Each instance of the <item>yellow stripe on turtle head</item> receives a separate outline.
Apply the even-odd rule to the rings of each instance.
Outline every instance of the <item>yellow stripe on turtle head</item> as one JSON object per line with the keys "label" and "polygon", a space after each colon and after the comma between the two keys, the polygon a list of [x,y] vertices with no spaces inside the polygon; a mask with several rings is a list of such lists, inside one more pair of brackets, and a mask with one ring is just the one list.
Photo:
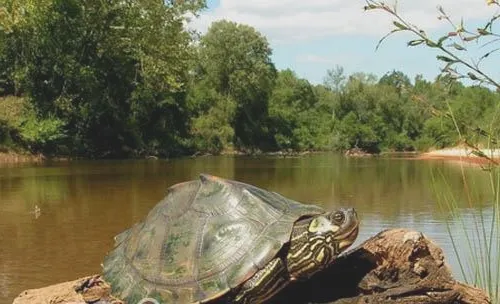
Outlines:
{"label": "yellow stripe on turtle head", "polygon": [[308,228],[308,231],[312,233],[322,234],[328,232],[334,233],[338,231],[340,227],[334,224],[324,216],[318,216],[311,221]]}

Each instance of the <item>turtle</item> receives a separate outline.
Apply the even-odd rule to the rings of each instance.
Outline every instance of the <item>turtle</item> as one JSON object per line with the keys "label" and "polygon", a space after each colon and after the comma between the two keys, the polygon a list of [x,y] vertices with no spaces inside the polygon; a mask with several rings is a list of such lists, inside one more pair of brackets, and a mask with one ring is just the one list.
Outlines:
{"label": "turtle", "polygon": [[111,285],[112,295],[130,304],[146,303],[228,303],[245,304],[266,302],[291,282],[305,280],[330,265],[336,257],[354,242],[358,234],[359,220],[354,208],[342,208],[328,212],[316,205],[300,203],[274,192],[268,191],[249,184],[201,173],[197,179],[171,186],[162,200],[150,210],[145,219],[115,237],[115,247],[104,257],[102,278]]}

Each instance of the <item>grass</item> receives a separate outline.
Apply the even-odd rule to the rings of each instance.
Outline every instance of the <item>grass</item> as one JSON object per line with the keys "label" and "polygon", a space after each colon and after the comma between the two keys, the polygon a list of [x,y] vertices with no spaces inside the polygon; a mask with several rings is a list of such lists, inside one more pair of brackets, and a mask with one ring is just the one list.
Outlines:
{"label": "grass", "polygon": [[[494,304],[500,300],[500,168],[497,162],[491,157],[482,153],[478,146],[471,145],[477,151],[476,155],[484,159],[486,164],[482,168],[483,172],[488,175],[490,193],[486,193],[492,209],[478,206],[484,193],[480,194],[473,190],[478,188],[473,186],[474,180],[469,178],[468,173],[462,161],[460,169],[463,186],[463,196],[454,193],[441,171],[432,175],[432,183],[438,204],[443,213],[448,216],[446,220],[447,231],[460,269],[461,274],[467,284],[471,284],[485,290]],[[462,138],[457,122],[450,107],[449,114],[455,125],[458,135]],[[457,197],[466,197],[465,210]],[[489,137],[486,142],[491,143],[497,142],[493,138]],[[497,147],[492,147],[488,145],[488,149],[495,153]]]}
{"label": "grass", "polygon": [[434,191],[439,205],[444,214],[448,215],[446,222],[447,231],[462,275],[466,283],[474,285],[487,291],[494,304],[499,300],[500,270],[500,228],[499,221],[500,217],[499,210],[500,202],[498,193],[500,188],[500,175],[498,169],[488,173],[490,181],[492,204],[492,208],[477,208],[476,203],[476,194],[472,191],[473,187],[467,177],[467,172],[462,168],[463,191],[467,200],[465,208],[458,199],[459,195],[454,192],[441,172],[433,176]]}
{"label": "grass", "polygon": [[[498,303],[500,299],[500,183],[500,166],[498,162],[482,152],[478,145],[469,145],[477,156],[485,160],[488,165],[484,167],[484,173],[488,175],[489,185],[488,202],[492,204],[489,210],[480,206],[484,202],[483,193],[476,193],[477,187],[472,187],[473,181],[461,161],[461,174],[463,185],[463,196],[454,193],[443,173],[433,174],[432,183],[438,204],[446,217],[446,225],[451,243],[460,267],[461,274],[466,283],[475,285],[485,290],[491,298],[492,303]],[[438,19],[450,25],[450,29],[445,31],[441,37],[434,39],[423,29],[411,22],[405,20],[399,13],[397,2],[392,5],[380,0],[366,0],[365,11],[379,11],[392,17],[393,29],[378,42],[376,49],[388,37],[399,32],[411,33],[414,39],[407,42],[407,46],[423,46],[438,51],[437,59],[442,63],[442,74],[451,80],[467,79],[475,83],[500,91],[500,83],[483,71],[478,63],[500,49],[497,45],[491,50],[483,47],[499,43],[500,33],[496,32],[493,26],[500,16],[494,10],[482,28],[473,27],[469,31],[469,25],[464,23],[463,18],[458,22],[449,16],[442,7],[438,6]],[[476,126],[468,126],[481,131],[477,142],[487,143],[485,147],[494,151],[500,147],[493,134],[495,122],[500,115],[500,104],[492,118],[488,131]],[[442,117],[451,118],[461,142],[466,142],[449,103],[448,109],[441,112]],[[471,58],[470,48],[479,45],[482,56],[478,58]],[[500,7],[500,0],[488,0],[486,4],[496,10]],[[458,197],[465,197],[466,203],[464,200]],[[466,204],[465,210],[462,203]]]}

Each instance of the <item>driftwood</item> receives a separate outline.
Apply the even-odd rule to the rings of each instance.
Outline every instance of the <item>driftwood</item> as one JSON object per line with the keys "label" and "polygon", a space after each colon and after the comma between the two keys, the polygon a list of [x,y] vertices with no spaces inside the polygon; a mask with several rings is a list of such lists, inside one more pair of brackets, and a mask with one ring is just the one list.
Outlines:
{"label": "driftwood", "polygon": [[454,280],[448,267],[445,262],[442,250],[420,232],[402,229],[394,229],[381,232],[341,257],[328,269],[307,281],[296,286],[288,288],[274,303],[334,303],[338,304],[353,303],[406,303],[419,304],[442,303],[481,304],[492,303],[484,291],[461,283]]}
{"label": "driftwood", "polygon": [[[445,262],[442,250],[419,232],[402,229],[394,229],[381,232],[341,257],[328,269],[304,282],[292,284],[276,297],[272,304],[283,303],[301,304],[310,303],[411,303],[415,304],[442,303],[476,303],[481,304],[492,303],[483,290],[460,283],[454,280]],[[56,304],[61,303],[82,304],[86,303],[81,294],[82,286],[94,276],[39,289],[25,291],[14,300],[14,304]],[[86,292],[87,300],[94,301],[99,298],[109,300],[109,285],[105,284],[95,284],[91,293]],[[106,300],[99,303],[111,303]]]}

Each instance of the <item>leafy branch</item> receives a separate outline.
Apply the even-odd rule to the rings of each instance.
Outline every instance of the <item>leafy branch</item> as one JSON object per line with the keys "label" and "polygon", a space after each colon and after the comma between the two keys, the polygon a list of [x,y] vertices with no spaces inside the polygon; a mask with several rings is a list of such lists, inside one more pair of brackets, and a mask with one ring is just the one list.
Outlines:
{"label": "leafy branch", "polygon": [[[500,34],[495,33],[493,29],[494,23],[500,18],[500,14],[494,14],[485,24],[485,25],[474,30],[469,30],[465,25],[463,19],[458,23],[453,21],[440,5],[437,9],[439,13],[438,19],[445,21],[451,26],[453,30],[442,36],[437,39],[431,39],[424,30],[410,23],[401,17],[397,10],[397,3],[393,5],[389,5],[381,1],[370,0],[366,0],[365,11],[374,10],[381,10],[387,12],[395,18],[393,24],[395,28],[381,38],[377,44],[376,49],[378,49],[383,41],[396,32],[410,32],[418,37],[408,42],[408,46],[414,46],[425,45],[431,48],[440,50],[443,54],[437,55],[437,59],[444,63],[442,70],[443,75],[447,75],[452,79],[469,79],[476,83],[489,85],[493,86],[500,91],[500,83],[491,78],[487,73],[482,70],[480,66],[484,59],[488,58],[492,54],[500,50],[500,47],[493,48],[487,51],[476,60],[472,59],[468,60],[461,54],[468,50],[467,46],[473,42],[477,43],[482,42],[481,47],[491,46],[500,40]],[[500,7],[499,0],[488,0],[487,5]],[[465,73],[459,72],[457,68],[458,64],[464,66],[468,69]]]}

